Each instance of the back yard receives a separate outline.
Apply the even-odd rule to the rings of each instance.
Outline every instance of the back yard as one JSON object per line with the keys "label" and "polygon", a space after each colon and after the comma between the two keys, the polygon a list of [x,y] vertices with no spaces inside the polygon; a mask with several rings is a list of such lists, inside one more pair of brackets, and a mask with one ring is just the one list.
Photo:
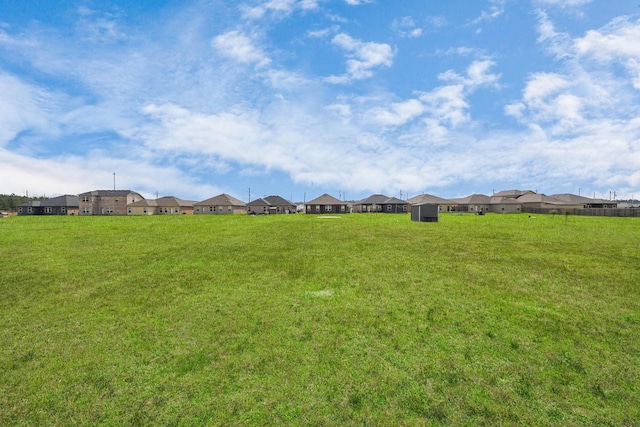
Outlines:
{"label": "back yard", "polygon": [[17,217],[0,220],[0,425],[460,425],[591,425],[636,426],[640,424],[640,219],[628,218],[443,214],[439,223],[412,223],[407,215],[353,214],[335,218],[301,215],[263,216]]}

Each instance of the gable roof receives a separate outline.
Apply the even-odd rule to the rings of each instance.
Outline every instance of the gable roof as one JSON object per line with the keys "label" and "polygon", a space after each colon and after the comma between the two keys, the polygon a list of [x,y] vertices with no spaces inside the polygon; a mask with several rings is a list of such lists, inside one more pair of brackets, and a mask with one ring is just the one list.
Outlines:
{"label": "gable roof", "polygon": [[454,200],[441,198],[430,194],[425,193],[408,199],[408,203],[413,205],[424,204],[458,204]]}
{"label": "gable roof", "polygon": [[382,204],[398,204],[403,205],[408,204],[408,202],[404,200],[399,199],[399,198],[392,197],[385,200],[384,200]]}
{"label": "gable roof", "polygon": [[604,199],[600,199],[590,198],[578,195],[572,194],[555,194],[550,196],[563,201],[573,204],[608,204],[617,203],[617,202]]}
{"label": "gable roof", "polygon": [[165,196],[156,200],[157,206],[162,207],[172,207],[176,206],[183,207],[193,207],[196,202],[192,201],[183,200],[173,196]]}
{"label": "gable roof", "polygon": [[553,197],[542,194],[533,193],[529,193],[518,197],[518,201],[522,203],[541,203],[562,205],[566,205],[571,203]]}
{"label": "gable roof", "polygon": [[463,198],[459,198],[451,199],[461,204],[490,204],[491,200],[492,199],[488,196],[481,194],[473,194]]}
{"label": "gable roof", "polygon": [[347,203],[340,200],[326,193],[321,196],[306,203],[309,205],[347,205]]}
{"label": "gable roof", "polygon": [[495,196],[495,195],[490,198],[490,204],[510,204],[514,205],[523,203],[517,199],[512,197],[502,196]]}
{"label": "gable roof", "polygon": [[383,204],[387,199],[388,201],[389,197],[385,195],[379,194],[375,194],[368,197],[357,202],[357,204],[370,205],[378,205]]}
{"label": "gable roof", "polygon": [[126,196],[132,193],[139,194],[135,192],[130,190],[96,190],[87,192],[83,193],[80,193],[79,196],[91,195],[94,196],[115,197],[118,196]]}
{"label": "gable roof", "polygon": [[218,195],[203,201],[195,203],[194,205],[201,205],[199,206],[205,205],[210,206],[208,205],[214,206],[212,205],[221,206],[234,206],[245,207],[246,205],[244,202],[225,193]]}
{"label": "gable roof", "polygon": [[274,195],[272,195],[265,198],[263,199],[272,206],[293,206],[294,204],[286,199],[280,196]]}
{"label": "gable roof", "polygon": [[260,198],[256,199],[247,203],[247,206],[271,206],[271,205],[268,201],[263,198]]}
{"label": "gable roof", "polygon": [[57,197],[41,200],[32,201],[20,204],[18,207],[79,207],[79,197],[76,195],[65,195]]}
{"label": "gable roof", "polygon": [[535,194],[533,191],[529,190],[519,190],[515,189],[517,190],[504,190],[497,193],[494,193],[493,196],[504,197],[518,198],[519,197],[526,194],[531,193]]}

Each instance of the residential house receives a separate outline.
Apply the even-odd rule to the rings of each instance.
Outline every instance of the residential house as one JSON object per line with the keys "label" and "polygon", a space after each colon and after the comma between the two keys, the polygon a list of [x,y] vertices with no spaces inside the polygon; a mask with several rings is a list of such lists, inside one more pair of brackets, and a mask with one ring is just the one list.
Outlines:
{"label": "residential house", "polygon": [[383,201],[382,205],[383,209],[382,212],[387,213],[407,213],[409,205],[407,201],[398,198],[392,197]]}
{"label": "residential house", "polygon": [[499,196],[495,195],[490,198],[490,212],[499,213],[520,213],[522,210],[522,204],[517,198],[504,196]]}
{"label": "residential house", "polygon": [[167,215],[176,214],[194,214],[194,206],[196,202],[192,201],[183,200],[173,196],[165,196],[156,200],[157,208],[157,214]]}
{"label": "residential house", "polygon": [[506,197],[516,199],[524,195],[529,194],[536,194],[534,191],[530,190],[519,190],[515,189],[517,190],[507,190],[499,191],[498,193],[494,193],[493,196],[498,197]]}
{"label": "residential house", "polygon": [[97,190],[79,194],[79,215],[87,216],[90,215],[126,215],[128,212],[127,206],[131,204],[144,199],[144,197],[138,193],[130,190]]}
{"label": "residential house", "polygon": [[450,199],[457,203],[456,211],[465,212],[484,213],[490,211],[491,203],[491,197],[481,194],[473,194],[463,198],[458,198]]}
{"label": "residential house", "polygon": [[526,211],[527,208],[532,209],[572,209],[576,208],[579,209],[583,208],[583,203],[572,203],[553,197],[542,194],[534,193],[533,192],[522,195],[516,199],[522,204],[523,211]]}
{"label": "residential house", "polygon": [[79,211],[79,198],[75,195],[65,195],[43,200],[30,201],[17,206],[18,215],[77,215]]}
{"label": "residential house", "polygon": [[155,199],[143,199],[138,201],[131,203],[127,205],[127,211],[128,215],[156,215],[158,207],[157,203]]}
{"label": "residential house", "polygon": [[385,195],[379,194],[375,194],[366,198],[355,203],[353,207],[354,212],[366,213],[377,212],[383,212],[383,206],[385,201],[389,199],[389,197]]}
{"label": "residential house", "polygon": [[308,214],[342,214],[349,213],[350,209],[347,203],[325,193],[317,198],[305,203],[305,212]]}
{"label": "residential house", "polygon": [[194,204],[194,214],[231,214],[246,213],[246,204],[240,200],[224,193]]}
{"label": "residential house", "polygon": [[577,206],[581,204],[583,208],[587,209],[592,208],[618,208],[618,202],[609,200],[603,199],[590,198],[578,195],[570,194],[556,194],[549,196]]}
{"label": "residential house", "polygon": [[247,203],[247,213],[251,215],[260,214],[269,214],[271,206],[264,198],[259,198],[254,200]]}
{"label": "residential house", "polygon": [[441,198],[427,193],[415,196],[408,199],[408,202],[411,206],[416,205],[430,204],[439,206],[439,211],[445,211],[450,212],[455,211],[458,204],[457,202],[452,200],[448,199]]}
{"label": "residential house", "polygon": [[298,207],[293,203],[277,195],[273,195],[263,198],[259,198],[246,204],[248,214],[284,214],[295,213]]}

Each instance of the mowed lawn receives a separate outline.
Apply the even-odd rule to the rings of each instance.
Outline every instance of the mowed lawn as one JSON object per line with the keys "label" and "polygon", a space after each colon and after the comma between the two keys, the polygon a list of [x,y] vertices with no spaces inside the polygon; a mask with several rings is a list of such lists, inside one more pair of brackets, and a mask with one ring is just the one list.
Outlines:
{"label": "mowed lawn", "polygon": [[0,220],[0,425],[319,425],[551,425],[640,426],[640,219],[536,215],[441,215],[439,223],[413,223],[407,215],[353,214],[334,219],[301,214],[276,216],[18,217]]}

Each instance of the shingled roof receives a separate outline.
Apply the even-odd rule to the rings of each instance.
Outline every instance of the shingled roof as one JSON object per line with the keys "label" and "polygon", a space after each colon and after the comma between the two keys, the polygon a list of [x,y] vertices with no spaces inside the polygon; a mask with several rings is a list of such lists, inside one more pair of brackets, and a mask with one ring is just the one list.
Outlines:
{"label": "shingled roof", "polygon": [[309,205],[347,205],[347,203],[340,200],[326,193],[321,196],[306,203]]}
{"label": "shingled roof", "polygon": [[241,206],[243,207],[247,205],[244,202],[225,193],[218,195],[203,201],[194,204],[200,206],[204,205],[209,206]]}

